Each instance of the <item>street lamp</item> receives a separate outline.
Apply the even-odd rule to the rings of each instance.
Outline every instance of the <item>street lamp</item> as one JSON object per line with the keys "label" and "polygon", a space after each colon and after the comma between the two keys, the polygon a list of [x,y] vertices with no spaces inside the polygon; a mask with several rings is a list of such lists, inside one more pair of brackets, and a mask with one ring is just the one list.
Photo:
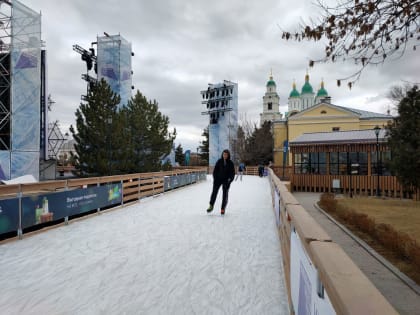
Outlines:
{"label": "street lamp", "polygon": [[380,197],[380,193],[379,178],[379,134],[381,129],[379,126],[375,126],[374,129],[374,130],[376,137],[376,159],[377,177],[376,197]]}

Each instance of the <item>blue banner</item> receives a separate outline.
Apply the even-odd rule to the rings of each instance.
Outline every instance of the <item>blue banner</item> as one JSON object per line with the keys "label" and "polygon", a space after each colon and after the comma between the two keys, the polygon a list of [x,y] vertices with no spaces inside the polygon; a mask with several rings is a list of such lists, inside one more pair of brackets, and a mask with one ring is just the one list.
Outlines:
{"label": "blue banner", "polygon": [[65,217],[90,211],[95,209],[109,206],[121,203],[122,197],[122,187],[119,182],[118,184],[112,184],[96,187],[91,187],[84,189],[79,189],[53,193],[22,198],[22,227],[24,228],[38,224],[58,220]]}
{"label": "blue banner", "polygon": [[19,226],[19,199],[17,198],[10,199],[0,200],[0,234],[6,233],[8,232],[17,231]]}

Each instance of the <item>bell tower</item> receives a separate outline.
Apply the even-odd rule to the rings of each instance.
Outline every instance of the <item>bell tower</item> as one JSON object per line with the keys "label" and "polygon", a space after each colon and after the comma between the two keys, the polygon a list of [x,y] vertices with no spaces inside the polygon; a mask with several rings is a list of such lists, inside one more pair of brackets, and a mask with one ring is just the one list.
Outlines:
{"label": "bell tower", "polygon": [[279,111],[279,103],[280,99],[277,93],[276,88],[276,84],[273,78],[272,71],[266,85],[266,92],[263,98],[263,111],[260,115],[260,126],[266,121],[272,122],[276,120],[279,120],[283,117]]}

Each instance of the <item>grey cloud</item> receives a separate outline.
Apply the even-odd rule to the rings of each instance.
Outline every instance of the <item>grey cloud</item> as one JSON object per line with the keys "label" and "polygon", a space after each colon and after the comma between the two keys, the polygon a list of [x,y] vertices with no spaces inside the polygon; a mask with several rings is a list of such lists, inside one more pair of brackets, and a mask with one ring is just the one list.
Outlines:
{"label": "grey cloud", "polygon": [[[28,6],[43,13],[42,28],[48,51],[50,92],[57,103],[51,115],[67,125],[74,123],[74,113],[80,102],[80,95],[85,93],[86,87],[80,77],[86,69],[78,54],[72,51],[71,45],[76,44],[86,47],[105,31],[111,34],[119,33],[132,43],[135,54],[133,58],[133,85],[149,99],[156,99],[163,113],[169,116],[172,125],[191,130],[203,130],[207,123],[207,117],[200,114],[206,108],[201,104],[200,91],[206,88],[209,82],[215,83],[228,79],[239,83],[239,111],[246,114],[249,120],[258,121],[262,106],[262,98],[271,67],[281,100],[281,109],[286,110],[287,99],[295,78],[298,90],[302,87],[309,60],[322,57],[323,43],[285,41],[281,39],[282,29],[295,30],[302,19],[306,21],[315,16],[317,9],[306,0],[297,0],[292,3],[278,0],[245,1],[199,0],[194,1],[176,0],[137,1],[133,0],[118,1],[105,0],[98,2],[79,0],[58,2],[53,0],[21,0]],[[419,53],[409,52],[404,58],[376,67],[369,67],[351,91],[345,86],[338,88],[335,80],[355,72],[355,66],[349,63],[319,64],[309,70],[312,87],[317,90],[322,79],[335,104],[380,111],[387,100],[382,97],[389,88],[402,80],[419,81],[419,64],[415,61]],[[190,147],[196,147],[190,138],[177,138],[176,143],[188,142]],[[370,102],[374,97],[378,101]]]}

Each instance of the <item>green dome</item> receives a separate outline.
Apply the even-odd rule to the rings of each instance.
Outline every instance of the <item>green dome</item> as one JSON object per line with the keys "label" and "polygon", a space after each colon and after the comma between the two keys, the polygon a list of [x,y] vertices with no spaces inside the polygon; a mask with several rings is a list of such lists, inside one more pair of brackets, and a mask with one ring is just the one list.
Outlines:
{"label": "green dome", "polygon": [[320,88],[317,93],[317,97],[324,96],[328,96],[328,95],[327,91],[323,88]]}
{"label": "green dome", "polygon": [[309,75],[306,75],[305,78],[305,83],[302,88],[301,93],[302,94],[314,94],[313,89],[309,82]]}
{"label": "green dome", "polygon": [[290,98],[295,97],[300,97],[300,95],[298,91],[296,89],[296,85],[297,84],[293,83],[293,89],[290,94],[289,96]]}
{"label": "green dome", "polygon": [[317,93],[317,97],[326,96],[328,96],[328,92],[327,92],[324,87],[324,83],[322,80],[321,84],[321,88],[320,88]]}
{"label": "green dome", "polygon": [[267,87],[270,86],[276,86],[275,80],[274,82],[272,75],[271,77],[270,75],[270,78],[266,85]]}
{"label": "green dome", "polygon": [[276,86],[276,85],[275,81],[271,80],[270,79],[267,83],[267,86]]}

